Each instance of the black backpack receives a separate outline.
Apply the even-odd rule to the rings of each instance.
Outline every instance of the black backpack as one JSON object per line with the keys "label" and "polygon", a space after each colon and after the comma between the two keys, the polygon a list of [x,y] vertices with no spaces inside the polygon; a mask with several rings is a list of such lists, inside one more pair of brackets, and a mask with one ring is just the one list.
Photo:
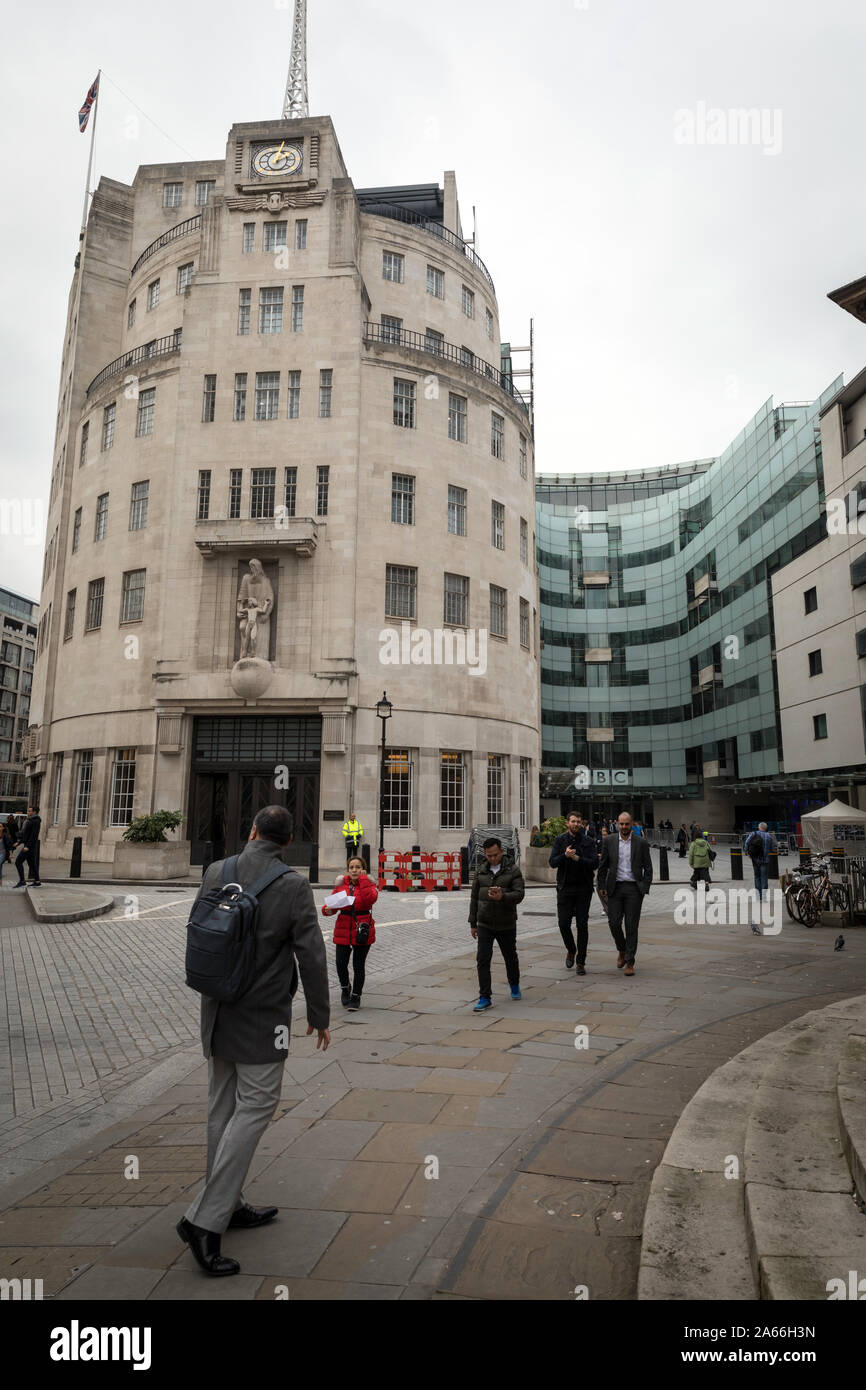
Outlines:
{"label": "black backpack", "polygon": [[260,896],[273,882],[292,871],[282,862],[275,864],[246,890],[234,880],[239,856],[225,860],[221,885],[203,893],[194,905],[187,925],[186,966],[186,982],[190,988],[216,1001],[229,1004],[237,1002],[251,987]]}
{"label": "black backpack", "polygon": [[763,861],[764,857],[764,844],[760,832],[756,831],[751,835],[746,847],[746,854],[754,861]]}

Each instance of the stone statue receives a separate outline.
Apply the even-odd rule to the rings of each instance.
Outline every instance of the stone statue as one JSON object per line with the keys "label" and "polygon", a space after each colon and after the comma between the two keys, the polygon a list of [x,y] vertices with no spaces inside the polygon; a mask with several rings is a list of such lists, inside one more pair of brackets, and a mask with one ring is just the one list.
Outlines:
{"label": "stone statue", "polygon": [[270,618],[275,602],[273,589],[259,560],[252,559],[249,566],[249,573],[244,575],[237,603],[237,615],[240,626],[241,641],[240,660],[257,659],[268,661],[270,650]]}

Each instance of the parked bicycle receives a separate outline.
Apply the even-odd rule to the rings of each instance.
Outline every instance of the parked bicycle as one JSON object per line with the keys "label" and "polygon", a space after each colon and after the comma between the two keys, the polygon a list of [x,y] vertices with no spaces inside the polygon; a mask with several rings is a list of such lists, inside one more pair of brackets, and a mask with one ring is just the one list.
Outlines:
{"label": "parked bicycle", "polygon": [[820,920],[822,911],[848,912],[851,908],[847,885],[832,882],[830,875],[832,860],[829,856],[819,856],[813,859],[811,868],[794,868],[791,873],[791,879],[785,890],[785,902],[788,915],[794,920],[809,928],[814,927]]}

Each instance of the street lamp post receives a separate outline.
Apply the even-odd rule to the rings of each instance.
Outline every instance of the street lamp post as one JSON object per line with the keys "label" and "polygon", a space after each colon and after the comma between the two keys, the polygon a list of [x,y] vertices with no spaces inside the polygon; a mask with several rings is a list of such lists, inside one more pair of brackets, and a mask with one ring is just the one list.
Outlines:
{"label": "street lamp post", "polygon": [[382,730],[380,776],[379,819],[379,851],[380,857],[384,852],[385,787],[386,773],[386,736],[387,720],[391,717],[393,706],[388,700],[386,691],[376,707],[376,713],[382,723]]}

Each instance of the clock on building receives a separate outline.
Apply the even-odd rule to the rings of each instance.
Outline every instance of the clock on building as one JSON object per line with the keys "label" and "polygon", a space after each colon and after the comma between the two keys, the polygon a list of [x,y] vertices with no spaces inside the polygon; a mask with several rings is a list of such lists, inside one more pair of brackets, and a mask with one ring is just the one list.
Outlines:
{"label": "clock on building", "polygon": [[303,162],[302,146],[282,142],[254,145],[251,150],[251,175],[259,177],[276,177],[296,174],[301,170]]}

